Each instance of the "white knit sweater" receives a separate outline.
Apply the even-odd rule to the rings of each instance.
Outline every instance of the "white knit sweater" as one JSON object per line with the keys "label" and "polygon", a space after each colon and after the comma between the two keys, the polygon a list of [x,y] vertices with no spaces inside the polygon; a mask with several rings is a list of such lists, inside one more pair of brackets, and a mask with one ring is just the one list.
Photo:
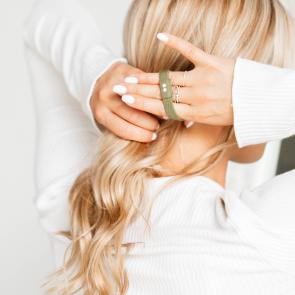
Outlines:
{"label": "white knit sweater", "polygon": [[[143,218],[139,218],[128,230],[123,242],[138,242],[125,261],[131,285],[127,294],[134,295],[169,295],[183,294],[190,295],[237,295],[295,295],[295,201],[294,192],[295,170],[274,179],[251,191],[245,191],[239,196],[223,188],[211,179],[201,176],[194,176],[188,179],[179,181],[163,192],[154,204],[151,217],[152,232],[144,232]],[[69,189],[81,170],[89,165],[93,159],[100,132],[95,123],[89,107],[89,98],[95,81],[116,58],[103,46],[94,22],[81,7],[72,5],[71,14],[66,13],[67,1],[40,1],[33,11],[25,28],[26,50],[36,107],[38,133],[36,155],[36,182],[37,188],[36,205],[42,224],[51,236],[56,256],[56,264],[60,265],[68,241],[55,235],[56,231],[69,229],[68,202]],[[240,146],[284,137],[295,133],[295,73],[239,59],[235,68],[234,91],[235,129]],[[148,180],[149,196],[153,197],[153,191],[171,177]],[[66,33],[71,29],[71,34]]]}

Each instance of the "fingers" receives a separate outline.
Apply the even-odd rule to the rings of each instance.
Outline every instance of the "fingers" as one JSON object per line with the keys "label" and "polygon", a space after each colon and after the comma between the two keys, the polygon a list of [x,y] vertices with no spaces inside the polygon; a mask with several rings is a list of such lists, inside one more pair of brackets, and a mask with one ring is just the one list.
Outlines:
{"label": "fingers", "polygon": [[169,47],[174,49],[178,51],[195,65],[211,65],[214,61],[214,57],[207,54],[203,51],[192,44],[184,40],[173,35],[172,35],[165,33],[158,33],[157,38]]}
{"label": "fingers", "polygon": [[[186,128],[190,128],[195,122],[212,125],[223,126],[224,122],[223,118],[219,115],[219,111],[216,109],[216,105],[211,103],[203,103],[199,105],[191,105],[179,103],[180,104],[173,103],[174,108],[176,113],[179,117],[185,121],[184,124]],[[129,95],[123,95],[122,100],[127,104],[133,108],[146,112],[153,114],[161,118],[167,117],[162,101],[156,99],[139,96],[134,95],[131,100]]]}
{"label": "fingers", "polygon": [[122,95],[129,93],[127,94],[136,94],[144,96],[151,97],[159,99],[161,98],[159,86],[151,85],[145,85],[133,84],[121,83],[120,85],[116,85],[113,87],[113,91],[117,94]]}
{"label": "fingers", "polygon": [[[162,118],[167,117],[162,101],[156,99],[135,95],[131,97],[129,96],[131,95],[123,95],[122,100],[127,104],[133,108],[146,112],[150,113]],[[185,104],[180,103],[178,104],[175,103],[173,104],[175,111],[179,117],[185,120],[193,120],[192,106]]]}
{"label": "fingers", "polygon": [[[146,84],[159,85],[159,73],[140,73],[136,74],[131,77],[127,77],[124,81],[128,83],[128,81],[133,81],[140,84]],[[193,85],[193,78],[191,74],[191,71],[183,72],[174,72],[170,71],[169,74],[172,84],[173,85],[185,86],[188,87]],[[133,78],[134,80],[130,79]]]}
{"label": "fingers", "polygon": [[145,143],[150,142],[157,139],[157,135],[155,132],[149,131],[145,129],[141,128],[130,123],[121,118],[112,112],[108,110],[107,110],[105,114],[104,121],[102,124],[107,127],[108,130],[113,133],[119,137],[127,140],[131,140]]}
{"label": "fingers", "polygon": [[[128,94],[130,101],[134,95],[139,96],[141,96],[162,100],[159,86],[143,84],[127,84],[122,83],[122,84],[114,86],[113,91],[118,94],[120,95],[124,95]],[[185,103],[189,104],[193,101],[194,97],[194,93],[193,88],[184,87],[180,87],[179,89],[178,87],[179,98],[181,102],[181,103]],[[173,87],[174,97],[176,96],[177,91],[176,87]]]}
{"label": "fingers", "polygon": [[123,119],[137,126],[147,130],[150,131],[155,131],[160,127],[159,122],[157,118],[151,115],[144,112],[130,107],[121,101],[120,102],[120,106],[115,108],[113,111],[112,109],[113,113],[114,113]]}
{"label": "fingers", "polygon": [[123,95],[121,100],[133,108],[146,112],[150,113],[162,118],[166,117],[166,115],[163,104],[160,100],[151,98],[149,98],[137,95],[129,96],[131,95]]}

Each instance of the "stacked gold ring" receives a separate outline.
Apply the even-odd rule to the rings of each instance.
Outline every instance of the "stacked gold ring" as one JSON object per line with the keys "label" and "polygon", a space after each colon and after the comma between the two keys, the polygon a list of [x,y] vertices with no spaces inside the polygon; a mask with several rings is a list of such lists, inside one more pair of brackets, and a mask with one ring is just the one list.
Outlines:
{"label": "stacked gold ring", "polygon": [[176,87],[175,85],[175,103],[180,103],[180,95],[181,97],[180,92],[181,87],[177,85]]}
{"label": "stacked gold ring", "polygon": [[[173,92],[172,85],[171,81],[169,77],[169,71],[167,70],[162,70],[164,71],[160,71],[159,76],[160,86],[160,90],[161,96],[166,114],[167,115],[169,119],[180,121],[184,121],[176,114],[173,104]],[[178,96],[177,100],[179,101],[180,96],[179,89],[178,87]]]}

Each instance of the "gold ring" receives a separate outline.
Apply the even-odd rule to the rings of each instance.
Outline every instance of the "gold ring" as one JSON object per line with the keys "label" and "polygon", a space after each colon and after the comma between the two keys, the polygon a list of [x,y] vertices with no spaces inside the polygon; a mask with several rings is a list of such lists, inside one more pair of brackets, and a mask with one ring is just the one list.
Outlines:
{"label": "gold ring", "polygon": [[176,103],[180,103],[180,86],[177,85],[176,88],[176,94],[175,95],[176,99]]}
{"label": "gold ring", "polygon": [[173,86],[173,102],[176,103],[180,103],[180,96],[181,86],[177,85],[175,86]]}

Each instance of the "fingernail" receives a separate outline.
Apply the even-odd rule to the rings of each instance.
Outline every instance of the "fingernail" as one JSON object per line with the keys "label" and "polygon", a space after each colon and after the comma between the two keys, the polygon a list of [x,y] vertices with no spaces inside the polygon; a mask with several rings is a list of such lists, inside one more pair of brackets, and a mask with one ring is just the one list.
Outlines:
{"label": "fingernail", "polygon": [[138,79],[136,77],[128,76],[130,77],[126,77],[124,81],[127,83],[133,84],[137,84],[138,83]]}
{"label": "fingernail", "polygon": [[122,101],[123,101],[128,104],[133,104],[135,100],[133,96],[127,95],[123,95],[122,97]]}
{"label": "fingernail", "polygon": [[163,118],[164,120],[168,120],[169,119],[168,116],[164,116]]}
{"label": "fingernail", "polygon": [[163,42],[167,42],[169,39],[167,35],[163,33],[158,33],[157,36],[158,39]]}
{"label": "fingernail", "polygon": [[194,124],[194,122],[193,121],[189,121],[187,125],[186,124],[186,128],[189,128],[193,126]]}
{"label": "fingernail", "polygon": [[113,92],[114,92],[121,95],[121,94],[125,94],[127,92],[127,88],[125,86],[119,85],[115,85],[113,88]]}
{"label": "fingernail", "polygon": [[157,138],[157,133],[153,133],[152,137],[152,141],[156,140]]}

